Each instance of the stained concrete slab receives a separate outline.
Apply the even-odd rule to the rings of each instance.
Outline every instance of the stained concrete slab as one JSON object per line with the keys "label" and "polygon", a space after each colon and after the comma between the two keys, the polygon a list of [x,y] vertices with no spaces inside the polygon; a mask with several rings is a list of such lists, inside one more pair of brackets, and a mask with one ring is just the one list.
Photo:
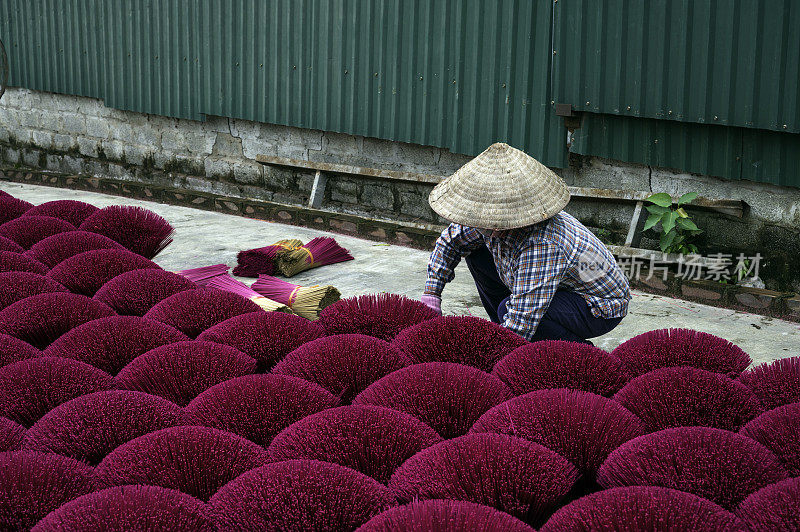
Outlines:
{"label": "stained concrete slab", "polygon": [[[316,236],[333,236],[354,255],[354,261],[313,269],[295,276],[291,281],[300,284],[332,284],[342,292],[343,297],[385,291],[419,298],[425,281],[428,252],[293,226],[182,207],[139,201],[95,193],[13,183],[1,183],[0,188],[15,196],[35,204],[58,199],[76,199],[102,207],[113,205],[139,205],[150,209],[169,220],[176,230],[175,241],[154,260],[165,269],[176,270],[220,263],[235,265],[237,251],[267,245],[279,239],[292,237],[307,241]],[[629,313],[616,329],[606,335],[593,340],[599,347],[610,350],[631,337],[650,330],[667,327],[686,327],[714,334],[734,342],[751,355],[756,364],[790,356],[800,355],[800,324],[738,311],[718,308],[667,297],[634,291]],[[457,268],[455,280],[445,289],[443,305],[445,314],[486,316],[466,266],[462,264]]]}

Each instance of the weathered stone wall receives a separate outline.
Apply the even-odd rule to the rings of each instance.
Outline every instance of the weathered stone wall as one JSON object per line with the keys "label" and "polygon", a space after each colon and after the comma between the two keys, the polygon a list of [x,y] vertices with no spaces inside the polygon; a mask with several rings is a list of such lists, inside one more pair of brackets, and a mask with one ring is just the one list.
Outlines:
{"label": "weathered stone wall", "polygon": [[[443,149],[335,133],[210,116],[204,123],[110,109],[95,99],[36,92],[24,89],[9,89],[0,102],[0,141],[4,146],[2,157],[7,162],[58,171],[155,183],[232,196],[244,196],[290,204],[306,204],[313,181],[313,174],[263,165],[255,161],[257,154],[441,175],[448,175],[469,160],[468,156],[453,154]],[[322,206],[335,210],[431,223],[442,222],[427,205],[428,186],[333,175]]]}
{"label": "weathered stone wall", "polygon": [[[732,181],[715,177],[681,172],[673,170],[572,155],[569,168],[561,174],[567,183],[574,186],[625,189],[656,192],[666,192],[677,196],[691,191],[712,199],[734,199],[746,201],[745,215],[741,218],[704,210],[691,210],[692,217],[704,232],[698,236],[697,243],[702,253],[721,253],[754,255],[757,251],[766,259],[762,261],[762,276],[770,289],[800,291],[800,189],[742,180]],[[582,203],[577,216],[595,227],[613,227],[616,222],[613,212]],[[656,235],[651,231],[645,233],[641,246],[657,249]]]}
{"label": "weathered stone wall", "polygon": [[[45,169],[65,174],[84,175],[215,196],[259,200],[291,205],[306,205],[313,182],[313,173],[263,165],[254,161],[258,154],[448,176],[470,158],[438,148],[328,132],[209,116],[203,123],[105,108],[101,100],[11,88],[0,101],[0,154],[3,164]],[[764,275],[770,289],[800,291],[800,190],[744,181],[734,182],[664,169],[572,155],[570,167],[560,172],[569,185],[676,193],[694,191],[711,198],[744,199],[750,207],[744,219],[701,211],[691,213],[705,231],[699,241],[702,252],[761,253],[766,257]],[[332,174],[328,180],[321,208],[329,211],[381,219],[435,225],[445,223],[426,204],[431,185]],[[632,208],[609,202],[575,199],[566,208],[608,242],[620,244],[627,230]],[[642,244],[654,246],[655,240],[644,238]]]}

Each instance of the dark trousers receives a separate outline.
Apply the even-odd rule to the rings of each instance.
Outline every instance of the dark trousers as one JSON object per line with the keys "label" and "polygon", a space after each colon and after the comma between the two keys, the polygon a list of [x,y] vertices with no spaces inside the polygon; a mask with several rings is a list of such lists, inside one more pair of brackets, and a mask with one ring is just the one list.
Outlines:
{"label": "dark trousers", "polygon": [[[542,319],[531,341],[551,339],[590,343],[586,339],[606,334],[618,325],[622,318],[600,318],[593,316],[587,303],[578,293],[565,289],[558,289]],[[475,281],[477,289],[483,305],[492,321],[496,323],[503,323],[507,310],[507,303],[511,292],[500,278],[492,255],[485,245],[464,258]]]}

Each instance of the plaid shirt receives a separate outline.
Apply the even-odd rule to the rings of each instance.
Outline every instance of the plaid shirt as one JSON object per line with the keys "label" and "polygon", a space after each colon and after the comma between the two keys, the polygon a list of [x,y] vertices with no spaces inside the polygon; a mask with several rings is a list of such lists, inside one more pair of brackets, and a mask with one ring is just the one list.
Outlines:
{"label": "plaid shirt", "polygon": [[452,224],[445,229],[437,241],[429,262],[425,293],[440,296],[445,284],[454,278],[454,269],[463,255],[485,244],[492,254],[501,279],[511,292],[504,326],[528,340],[533,336],[557,289],[566,288],[584,297],[593,316],[608,318],[625,316],[631,298],[628,281],[618,267],[612,254],[596,236],[571,215],[563,211],[546,221],[524,228],[508,231],[498,237],[489,236],[475,228]]}

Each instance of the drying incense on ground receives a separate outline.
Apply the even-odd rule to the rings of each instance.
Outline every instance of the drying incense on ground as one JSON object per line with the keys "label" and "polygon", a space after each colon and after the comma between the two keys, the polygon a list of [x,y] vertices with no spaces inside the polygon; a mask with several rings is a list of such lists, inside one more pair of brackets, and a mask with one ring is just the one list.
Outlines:
{"label": "drying incense on ground", "polygon": [[253,290],[243,283],[235,279],[227,274],[211,277],[204,285],[210,287],[238,294],[254,302],[265,311],[291,312],[291,309],[286,305],[273,300],[266,297]]}
{"label": "drying incense on ground", "polygon": [[285,282],[270,275],[276,271],[288,277],[312,268],[352,260],[352,255],[331,237],[316,237],[304,246],[300,239],[283,239],[269,246],[240,251],[237,257],[237,265],[232,272],[236,275],[251,277],[259,276],[259,280],[250,288],[228,275],[228,267],[224,264],[182,270],[178,273],[200,285],[214,287],[241,295],[255,302],[267,311],[292,312],[311,320],[317,320],[320,311],[330,304],[339,300],[341,295],[338,289],[332,286],[300,286]]}
{"label": "drying incense on ground", "polygon": [[223,264],[214,265],[177,271],[177,273],[194,282],[200,284],[207,280],[216,276],[222,275],[228,273],[228,265]]}
{"label": "drying incense on ground", "polygon": [[315,267],[353,260],[352,255],[331,237],[318,237],[313,239],[306,245],[293,248],[278,249],[275,265],[278,272],[287,277],[291,277],[301,272]]}
{"label": "drying incense on ground", "polygon": [[178,273],[199,285],[218,289],[240,295],[252,301],[266,311],[291,312],[289,308],[285,305],[267,298],[256,292],[243,283],[228,275],[228,266],[223,264],[214,265],[178,271]]}
{"label": "drying incense on ground", "polygon": [[252,287],[256,292],[288,307],[296,314],[311,320],[318,319],[320,311],[329,305],[339,300],[341,296],[339,290],[332,286],[328,285],[301,286],[292,284],[273,276],[261,275]]}
{"label": "drying incense on ground", "polygon": [[276,253],[282,249],[293,249],[303,245],[302,241],[298,239],[281,240],[269,246],[247,250],[240,251],[237,256],[237,265],[233,271],[233,275],[244,277],[258,277],[260,274],[271,275],[275,274],[275,267]]}

